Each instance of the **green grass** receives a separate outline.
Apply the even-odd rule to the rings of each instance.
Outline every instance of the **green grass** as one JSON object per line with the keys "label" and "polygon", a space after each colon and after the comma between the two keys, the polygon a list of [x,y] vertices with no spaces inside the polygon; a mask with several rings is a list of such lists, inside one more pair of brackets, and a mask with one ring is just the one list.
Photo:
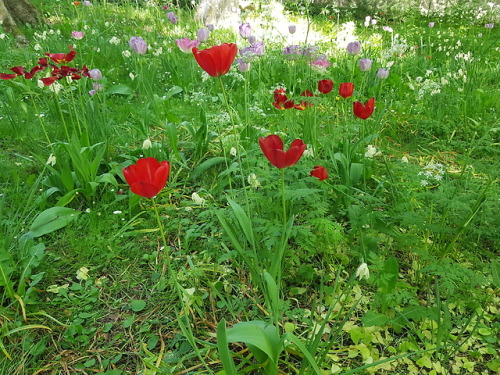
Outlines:
{"label": "green grass", "polygon": [[[0,374],[214,374],[231,373],[231,357],[238,374],[315,374],[298,342],[270,345],[279,355],[275,364],[265,344],[276,332],[230,328],[241,322],[264,322],[278,326],[277,337],[297,336],[323,373],[492,374],[498,372],[499,247],[498,156],[498,28],[484,29],[484,22],[444,16],[430,29],[427,19],[415,15],[406,19],[380,18],[376,27],[363,28],[361,20],[355,19],[355,34],[363,47],[360,55],[350,56],[332,42],[317,45],[332,64],[326,71],[313,71],[304,57],[293,61],[283,56],[284,40],[272,29],[263,36],[267,52],[253,61],[249,72],[240,73],[235,66],[219,80],[204,74],[192,55],[179,51],[174,39],[194,36],[199,27],[190,11],[172,8],[180,18],[177,26],[170,24],[160,4],[151,7],[129,2],[96,2],[90,7],[36,2],[49,22],[26,33],[33,44],[18,49],[9,35],[0,40],[0,73],[22,64],[30,70],[45,53],[67,53],[70,43],[78,53],[69,66],[101,69],[103,89],[91,97],[93,80],[56,81],[63,86],[57,94],[37,84],[37,78],[0,80],[0,266]],[[153,201],[132,194],[121,170],[144,156],[172,163],[167,185]],[[281,172],[269,163],[257,144],[259,137],[279,133],[287,147],[300,137],[309,147],[299,162]],[[304,89],[318,94],[304,110],[277,110],[273,105],[273,90],[285,86],[288,97],[300,103]],[[234,30],[216,29],[201,49],[225,42],[249,46]],[[312,27],[336,40],[343,28],[327,15],[317,14]],[[362,120],[352,115],[352,101],[365,101],[375,96],[377,109],[369,119]],[[127,46],[130,36],[142,36],[150,47],[145,55],[137,55]],[[344,99],[337,95],[340,82],[354,82],[354,98]],[[334,90],[326,95],[316,91],[319,79],[334,79]],[[309,175],[317,164],[326,167],[330,176],[323,182]],[[367,263],[371,277],[359,281],[354,275],[361,263]],[[360,72],[358,58],[374,59],[371,71]],[[377,69],[392,65],[387,80],[376,78]],[[86,33],[78,42],[70,37],[75,29]],[[54,165],[45,164],[51,154],[57,158]],[[145,139],[151,140],[152,148],[143,149]],[[216,346],[229,340],[227,351]],[[394,33],[382,30],[382,26],[392,26]],[[194,192],[205,201],[193,201]],[[226,341],[221,330],[226,321]]]}

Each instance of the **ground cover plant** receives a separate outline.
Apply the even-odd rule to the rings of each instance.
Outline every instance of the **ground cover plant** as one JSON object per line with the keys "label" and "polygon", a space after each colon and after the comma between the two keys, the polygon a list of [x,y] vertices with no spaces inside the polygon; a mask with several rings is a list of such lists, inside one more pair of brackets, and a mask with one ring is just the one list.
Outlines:
{"label": "ground cover plant", "polygon": [[392,374],[497,374],[500,370],[498,338],[500,299],[498,152],[498,111],[499,7],[492,3],[439,8],[438,3],[410,11],[389,6],[365,15],[369,5],[340,9],[329,3],[291,2],[256,2],[211,25],[196,18],[196,5],[155,1],[32,1],[44,13],[45,24],[22,29],[31,44],[19,48],[13,36],[0,32],[0,158],[3,167],[0,196],[0,374],[8,374]]}

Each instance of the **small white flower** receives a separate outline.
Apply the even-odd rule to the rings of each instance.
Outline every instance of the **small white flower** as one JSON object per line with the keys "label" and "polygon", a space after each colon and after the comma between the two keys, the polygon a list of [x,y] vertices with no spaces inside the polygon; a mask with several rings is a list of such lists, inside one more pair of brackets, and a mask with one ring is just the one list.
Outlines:
{"label": "small white flower", "polygon": [[429,182],[428,184],[428,181],[424,179],[425,180],[421,180],[420,185],[423,186],[428,186]]}
{"label": "small white flower", "polygon": [[122,214],[122,211],[118,210],[114,211],[113,210],[113,214],[118,215]]}
{"label": "small white flower", "polygon": [[131,72],[129,74],[130,79],[133,80],[135,79],[135,75]]}
{"label": "small white flower", "polygon": [[303,156],[306,157],[314,157],[314,151],[312,147],[313,146],[308,146],[308,147],[305,151],[304,149]]}
{"label": "small white flower", "polygon": [[199,205],[204,206],[204,205],[206,201],[205,199],[201,197],[198,193],[194,192],[192,195],[192,199],[194,203]]}
{"label": "small white flower", "polygon": [[147,149],[148,149],[152,147],[152,143],[150,139],[145,139],[143,143],[142,148],[146,150]]}
{"label": "small white flower", "polygon": [[81,267],[77,272],[76,277],[77,279],[82,280],[87,280],[89,276],[88,275],[89,269],[86,267]]}
{"label": "small white flower", "polygon": [[250,186],[255,189],[259,188],[261,185],[260,181],[257,178],[256,174],[252,173],[248,176],[247,180]]}
{"label": "small white flower", "polygon": [[123,57],[128,58],[131,56],[131,52],[129,50],[126,50],[122,51],[122,53]]}
{"label": "small white flower", "polygon": [[51,154],[50,154],[47,160],[46,164],[49,165],[54,166],[56,163],[56,159],[55,155]]}
{"label": "small white flower", "polygon": [[410,161],[408,159],[407,156],[403,156],[401,159],[402,162],[407,163]]}
{"label": "small white flower", "polygon": [[364,155],[367,158],[373,158],[374,156],[378,156],[382,154],[378,151],[377,152],[377,148],[372,145],[368,145],[366,151]]}
{"label": "small white flower", "polygon": [[234,157],[237,155],[237,149],[235,147],[231,147],[230,151],[230,155]]}
{"label": "small white flower", "polygon": [[118,45],[120,42],[120,41],[117,37],[113,36],[115,37],[112,37],[109,41],[110,44]]}
{"label": "small white flower", "polygon": [[39,51],[43,49],[42,48],[41,45],[37,43],[38,44],[35,44],[33,48],[34,48],[35,51]]}
{"label": "small white flower", "polygon": [[368,267],[366,263],[362,263],[358,268],[356,271],[355,277],[358,277],[361,281],[363,278],[368,279],[370,275]]}

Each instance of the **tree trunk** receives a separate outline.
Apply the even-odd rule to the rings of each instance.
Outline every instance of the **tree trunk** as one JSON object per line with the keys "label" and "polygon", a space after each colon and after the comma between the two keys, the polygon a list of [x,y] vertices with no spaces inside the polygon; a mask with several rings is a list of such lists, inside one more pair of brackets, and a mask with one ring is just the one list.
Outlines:
{"label": "tree trunk", "polygon": [[0,21],[4,30],[9,33],[12,33],[15,37],[18,43],[23,44],[27,44],[28,41],[22,33],[19,27],[28,24],[34,26],[39,24],[38,12],[36,8],[31,4],[29,0],[0,0]]}

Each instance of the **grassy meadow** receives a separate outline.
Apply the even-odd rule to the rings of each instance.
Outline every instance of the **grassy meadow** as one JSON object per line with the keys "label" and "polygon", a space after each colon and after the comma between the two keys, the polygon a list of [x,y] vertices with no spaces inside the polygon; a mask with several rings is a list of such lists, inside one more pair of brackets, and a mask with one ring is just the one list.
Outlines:
{"label": "grassy meadow", "polygon": [[[22,29],[31,44],[17,47],[14,37],[0,31],[0,326],[0,375],[83,374],[266,374],[499,374],[500,295],[499,107],[500,7],[492,3],[481,9],[456,7],[442,14],[337,12],[330,6],[287,2],[284,18],[276,20],[264,1],[244,10],[235,24],[206,25],[196,19],[192,8],[155,1],[33,1],[47,21],[41,26]],[[199,37],[199,45],[186,44]]]}

